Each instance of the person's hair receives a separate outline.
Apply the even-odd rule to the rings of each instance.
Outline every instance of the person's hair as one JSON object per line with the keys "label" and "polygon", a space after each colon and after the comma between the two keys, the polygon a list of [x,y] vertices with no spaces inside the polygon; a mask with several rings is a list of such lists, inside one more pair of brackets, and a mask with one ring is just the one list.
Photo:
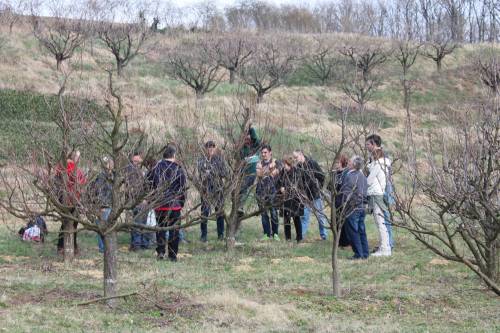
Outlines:
{"label": "person's hair", "polygon": [[294,159],[292,155],[288,154],[283,157],[283,162],[291,167],[293,167],[294,163]]}
{"label": "person's hair", "polygon": [[139,156],[141,155],[141,152],[138,151],[134,151],[129,155],[129,159],[131,160],[134,158],[132,157]]}
{"label": "person's hair", "polygon": [[269,151],[270,152],[272,151],[271,146],[268,144],[263,144],[261,147],[261,151],[265,149]]}
{"label": "person's hair", "polygon": [[366,139],[367,142],[370,142],[378,147],[381,147],[382,145],[382,140],[380,136],[376,134],[371,134],[373,135],[369,135]]}
{"label": "person's hair", "polygon": [[372,153],[373,159],[377,160],[384,157],[384,153],[382,149],[380,147],[379,149],[375,149]]}
{"label": "person's hair", "polygon": [[215,148],[216,146],[215,142],[211,140],[207,141],[205,144],[205,148]]}
{"label": "person's hair", "polygon": [[170,144],[166,146],[163,152],[163,158],[166,159],[170,159],[174,157],[177,151],[175,146]]}
{"label": "person's hair", "polygon": [[348,163],[348,158],[345,154],[341,154],[339,157],[338,161],[341,167],[343,168],[347,167]]}
{"label": "person's hair", "polygon": [[351,161],[353,165],[354,169],[359,170],[360,170],[363,168],[364,164],[364,160],[361,156],[357,155],[354,155],[351,159]]}

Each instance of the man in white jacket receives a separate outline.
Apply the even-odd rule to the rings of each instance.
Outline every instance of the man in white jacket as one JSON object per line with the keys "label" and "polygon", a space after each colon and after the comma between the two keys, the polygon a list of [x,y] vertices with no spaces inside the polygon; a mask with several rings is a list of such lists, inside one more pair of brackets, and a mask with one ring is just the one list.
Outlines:
{"label": "man in white jacket", "polygon": [[389,230],[385,220],[385,215],[388,210],[387,204],[384,199],[384,195],[390,171],[391,161],[383,155],[384,153],[377,141],[381,142],[379,135],[372,135],[367,138],[366,145],[372,156],[372,160],[367,166],[369,174],[367,179],[368,187],[367,193],[370,207],[373,209],[374,219],[378,229],[379,235],[379,246],[377,251],[372,255],[377,256],[390,256],[392,253]]}

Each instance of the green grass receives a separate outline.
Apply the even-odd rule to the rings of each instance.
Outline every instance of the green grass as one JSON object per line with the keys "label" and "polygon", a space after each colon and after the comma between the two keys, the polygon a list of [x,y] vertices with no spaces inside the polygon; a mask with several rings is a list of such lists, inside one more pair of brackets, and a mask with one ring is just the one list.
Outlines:
{"label": "green grass", "polygon": [[[500,327],[497,319],[500,314],[498,298],[484,289],[473,274],[458,264],[433,265],[431,261],[435,256],[421,247],[405,232],[396,229],[397,250],[392,258],[371,258],[363,263],[345,260],[352,254],[347,250],[340,250],[340,260],[344,298],[337,299],[331,295],[330,242],[311,242],[298,246],[284,242],[260,242],[261,222],[256,219],[245,222],[239,238],[243,244],[230,253],[226,252],[222,243],[216,241],[215,227],[210,225],[208,245],[198,242],[199,230],[197,226],[186,232],[191,244],[181,244],[179,263],[156,262],[153,251],[130,253],[125,251],[129,238],[126,233],[119,237],[119,289],[123,293],[140,289],[142,297],[131,297],[121,300],[117,308],[110,309],[100,303],[78,308],[73,304],[101,295],[102,282],[98,275],[102,267],[102,257],[98,255],[95,235],[88,232],[78,234],[82,255],[73,265],[65,266],[55,254],[55,240],[58,224],[48,224],[51,232],[47,243],[40,245],[23,243],[16,238],[15,231],[1,227],[0,240],[1,275],[0,308],[0,327],[7,332],[24,332],[36,327],[39,332],[94,331],[98,332],[191,331],[320,332],[324,331],[347,332],[496,332]],[[376,237],[373,223],[370,217],[367,222],[370,245],[375,244]],[[313,218],[309,238],[317,238],[317,227]]]}
{"label": "green grass", "polygon": [[[29,91],[22,91],[5,89],[0,91],[0,142],[0,160],[5,158],[6,154],[10,155],[14,154],[18,156],[26,155],[33,145],[37,144],[46,148],[57,148],[58,132],[55,122],[59,112],[57,95],[45,95]],[[107,111],[101,106],[92,101],[71,97],[65,97],[64,102],[66,110],[70,114],[77,114],[81,117],[90,121],[107,119]]]}
{"label": "green grass", "polygon": [[[371,109],[365,109],[364,120],[363,119],[361,113],[357,111],[354,111],[347,116],[347,121],[352,124],[361,125],[365,122],[369,125],[375,125],[379,128],[383,129],[395,127],[397,124],[397,119],[393,117],[386,115],[383,111],[379,110]],[[329,116],[329,120],[333,122],[340,120],[341,114],[335,109],[331,109],[328,114]]]}

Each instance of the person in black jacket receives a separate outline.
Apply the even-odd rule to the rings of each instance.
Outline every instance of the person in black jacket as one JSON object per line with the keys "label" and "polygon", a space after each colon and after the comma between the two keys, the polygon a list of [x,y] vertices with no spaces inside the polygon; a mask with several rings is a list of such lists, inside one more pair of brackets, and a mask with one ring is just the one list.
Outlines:
{"label": "person in black jacket", "polygon": [[284,219],[284,223],[285,237],[287,241],[291,240],[291,220],[293,219],[296,235],[296,240],[299,244],[302,240],[302,232],[301,217],[304,213],[304,208],[302,196],[304,192],[303,181],[303,176],[299,170],[294,165],[294,161],[293,156],[289,155],[284,157],[283,162],[283,168],[280,173],[277,183],[280,201],[282,202],[281,209]]}
{"label": "person in black jacket", "polygon": [[[159,227],[172,226],[178,224],[185,201],[186,187],[186,176],[182,166],[176,161],[176,149],[173,145],[169,145],[164,149],[163,157],[149,173],[147,177],[150,185],[157,193],[157,200],[155,203],[155,211],[157,218]],[[169,231],[168,244],[168,258],[172,261],[177,261],[177,257],[179,241],[179,229],[177,228]],[[164,259],[166,240],[166,231],[159,231],[157,234],[157,258],[160,260]]]}
{"label": "person in black jacket", "polygon": [[329,224],[327,219],[323,212],[323,202],[321,196],[321,191],[323,187],[325,179],[325,175],[317,162],[309,157],[305,156],[301,150],[295,150],[293,153],[294,158],[297,163],[297,167],[304,175],[304,184],[306,196],[309,202],[305,207],[304,214],[301,219],[303,239],[307,233],[309,225],[311,210],[316,217],[318,221],[320,237],[323,241],[327,239],[327,228]]}
{"label": "person in black jacket", "polygon": [[[205,150],[203,156],[200,157],[197,162],[198,175],[201,185],[200,195],[202,204],[201,211],[203,217],[208,217],[211,212],[211,206],[214,206],[217,217],[217,232],[219,241],[224,239],[224,215],[223,211],[224,207],[224,179],[227,175],[228,171],[223,156],[217,149],[215,142],[208,140],[205,144]],[[200,241],[207,242],[207,220],[205,219],[200,225],[201,233]]]}

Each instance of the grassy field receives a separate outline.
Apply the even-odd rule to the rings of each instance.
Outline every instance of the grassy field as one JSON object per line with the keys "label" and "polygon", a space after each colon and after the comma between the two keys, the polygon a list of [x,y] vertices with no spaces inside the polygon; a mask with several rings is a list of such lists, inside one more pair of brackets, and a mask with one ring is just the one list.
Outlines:
{"label": "grassy field", "polygon": [[[139,253],[127,253],[128,234],[120,236],[119,273],[121,294],[139,290],[140,295],[122,299],[117,308],[111,309],[101,304],[78,306],[74,304],[101,296],[102,278],[102,258],[98,255],[95,235],[83,231],[79,236],[82,255],[70,266],[65,266],[55,254],[56,225],[50,225],[50,239],[43,245],[24,244],[18,239],[13,228],[2,225],[0,235],[0,332],[105,332],[180,331],[325,332],[499,332],[500,304],[498,298],[480,286],[477,277],[461,266],[438,258],[418,244],[405,232],[396,229],[397,250],[392,258],[371,258],[367,261],[357,262],[346,260],[351,254],[348,250],[341,251],[341,267],[345,296],[340,300],[331,296],[330,277],[330,242],[312,241],[318,236],[315,225],[311,228],[308,242],[300,246],[282,241],[265,242],[257,241],[260,237],[260,221],[254,220],[244,224],[240,240],[243,244],[232,253],[225,252],[223,243],[216,241],[214,226],[209,229],[209,242],[205,245],[198,241],[198,227],[187,231],[191,244],[182,244],[178,263],[156,261],[152,250]],[[370,245],[374,245],[376,237],[372,218],[367,221]]]}

